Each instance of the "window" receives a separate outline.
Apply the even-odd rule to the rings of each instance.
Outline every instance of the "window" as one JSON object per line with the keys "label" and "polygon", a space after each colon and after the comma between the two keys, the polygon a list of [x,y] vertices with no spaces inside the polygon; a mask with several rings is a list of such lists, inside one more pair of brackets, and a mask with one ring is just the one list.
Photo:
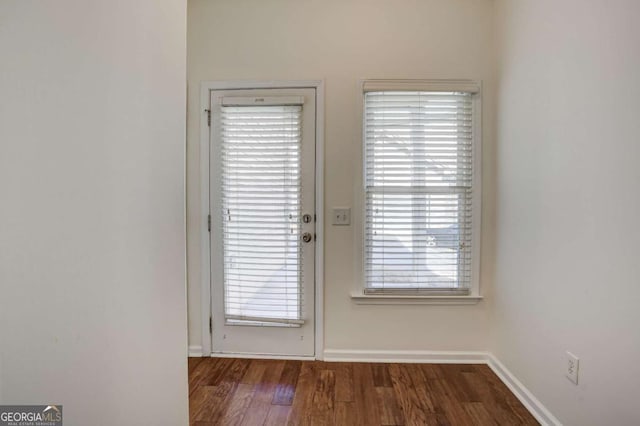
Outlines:
{"label": "window", "polygon": [[365,294],[408,294],[465,295],[470,294],[477,280],[477,230],[479,226],[479,136],[477,130],[478,86],[467,82],[391,82],[369,81],[364,84],[364,113],[365,258]]}

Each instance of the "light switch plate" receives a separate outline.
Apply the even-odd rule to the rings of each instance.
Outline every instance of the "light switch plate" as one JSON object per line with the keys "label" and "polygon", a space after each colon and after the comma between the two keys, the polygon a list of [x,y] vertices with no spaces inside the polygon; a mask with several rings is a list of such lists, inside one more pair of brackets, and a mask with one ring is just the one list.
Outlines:
{"label": "light switch plate", "polygon": [[351,208],[342,207],[334,207],[332,214],[332,225],[350,225]]}

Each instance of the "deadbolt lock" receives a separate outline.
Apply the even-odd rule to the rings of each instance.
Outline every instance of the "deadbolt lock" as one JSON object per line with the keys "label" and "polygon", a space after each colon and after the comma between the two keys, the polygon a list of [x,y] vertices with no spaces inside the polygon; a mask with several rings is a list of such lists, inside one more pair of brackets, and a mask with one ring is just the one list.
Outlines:
{"label": "deadbolt lock", "polygon": [[312,236],[311,233],[308,232],[304,232],[302,236],[303,241],[306,243],[310,242],[312,240]]}

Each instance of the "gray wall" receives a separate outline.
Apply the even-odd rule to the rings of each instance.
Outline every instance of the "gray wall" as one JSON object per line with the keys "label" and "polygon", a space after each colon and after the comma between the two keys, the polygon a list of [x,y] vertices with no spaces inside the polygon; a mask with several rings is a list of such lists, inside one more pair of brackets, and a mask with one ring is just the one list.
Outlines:
{"label": "gray wall", "polygon": [[187,425],[187,407],[184,194],[186,0],[123,1],[73,0],[45,1],[0,1],[0,404],[64,404],[65,425]]}
{"label": "gray wall", "polygon": [[[640,197],[640,103],[640,26],[640,3],[636,1],[508,0],[496,2],[499,52],[498,140],[497,245],[493,352],[565,425],[640,425],[637,400],[640,393],[640,285],[639,239]],[[578,387],[563,376],[567,349],[580,358]]]}

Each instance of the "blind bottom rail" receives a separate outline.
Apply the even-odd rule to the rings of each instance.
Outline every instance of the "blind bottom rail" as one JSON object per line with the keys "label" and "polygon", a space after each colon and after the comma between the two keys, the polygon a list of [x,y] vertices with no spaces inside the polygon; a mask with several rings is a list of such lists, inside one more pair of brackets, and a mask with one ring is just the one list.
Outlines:
{"label": "blind bottom rail", "polygon": [[261,322],[268,323],[291,324],[302,325],[306,322],[302,319],[289,319],[270,317],[249,316],[241,315],[230,315],[228,314],[224,316],[226,320],[242,321]]}

